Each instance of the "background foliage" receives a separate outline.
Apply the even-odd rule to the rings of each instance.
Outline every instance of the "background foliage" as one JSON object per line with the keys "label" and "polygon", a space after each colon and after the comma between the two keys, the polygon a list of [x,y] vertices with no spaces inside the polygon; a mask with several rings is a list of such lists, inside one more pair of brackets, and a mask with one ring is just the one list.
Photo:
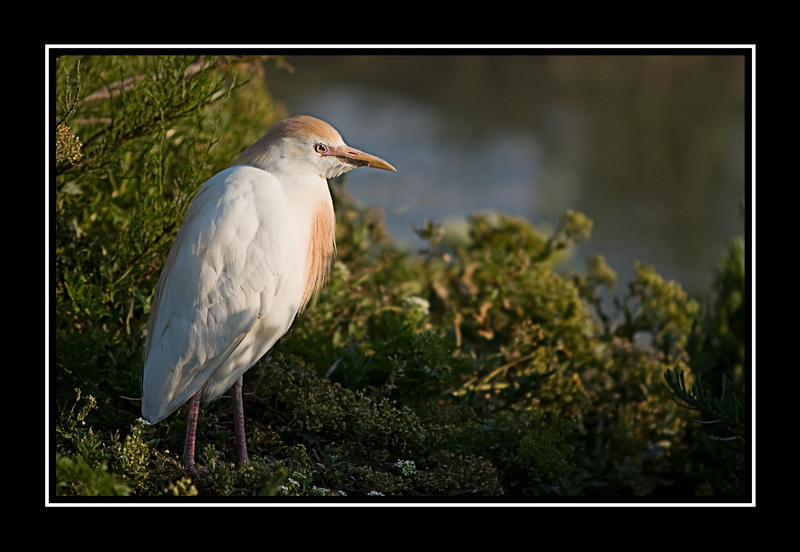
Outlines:
{"label": "background foliage", "polygon": [[268,96],[262,63],[285,63],[279,58],[152,56],[65,56],[54,58],[56,175],[51,196],[51,336],[55,338],[55,359],[49,370],[52,494],[60,498],[84,496],[244,496],[651,497],[746,496],[746,474],[744,242],[733,239],[708,298],[690,298],[677,283],[662,280],[653,266],[637,266],[636,277],[617,293],[615,273],[600,256],[589,259],[585,275],[563,273],[558,266],[575,242],[591,238],[592,221],[580,213],[567,212],[553,235],[545,235],[520,218],[476,215],[470,219],[468,239],[454,241],[432,222],[418,231],[429,247],[417,254],[399,249],[386,237],[380,213],[355,205],[341,180],[332,183],[338,221],[338,254],[329,284],[276,347],[244,376],[251,462],[235,469],[228,399],[223,398],[202,411],[199,430],[200,463],[208,470],[196,476],[179,463],[185,420],[180,413],[151,428],[138,422],[143,333],[160,267],[194,191],[286,113]]}

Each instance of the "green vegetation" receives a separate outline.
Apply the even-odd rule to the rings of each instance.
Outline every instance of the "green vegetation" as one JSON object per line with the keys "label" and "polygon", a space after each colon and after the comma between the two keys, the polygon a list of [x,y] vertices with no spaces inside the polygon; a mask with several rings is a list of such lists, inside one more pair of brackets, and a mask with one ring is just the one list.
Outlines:
{"label": "green vegetation", "polygon": [[386,237],[380,214],[357,206],[347,195],[344,182],[332,183],[338,221],[338,255],[327,287],[276,347],[245,375],[245,406],[251,462],[235,468],[229,402],[226,396],[202,410],[198,432],[200,475],[189,472],[179,462],[185,425],[184,410],[153,427],[139,423],[139,380],[147,315],[160,269],[190,198],[205,179],[222,168],[284,113],[270,99],[259,67],[281,59],[69,56],[56,59],[57,110],[55,184],[51,197],[54,301],[50,322],[56,350],[50,370],[53,494],[59,497],[113,496],[144,497],[344,496],[351,497],[631,497],[674,498],[746,496],[745,291],[743,241],[734,240],[716,278],[712,298],[703,302],[689,297],[678,284],[663,280],[653,267],[638,265],[636,276],[608,307],[598,299],[602,289],[616,286],[616,275],[600,256],[590,259],[585,275],[562,274],[558,263],[576,242],[590,239],[592,220],[570,211],[549,237],[518,217],[476,215],[470,219],[467,240],[453,240],[432,222],[418,232],[430,246],[418,255],[399,249]]}

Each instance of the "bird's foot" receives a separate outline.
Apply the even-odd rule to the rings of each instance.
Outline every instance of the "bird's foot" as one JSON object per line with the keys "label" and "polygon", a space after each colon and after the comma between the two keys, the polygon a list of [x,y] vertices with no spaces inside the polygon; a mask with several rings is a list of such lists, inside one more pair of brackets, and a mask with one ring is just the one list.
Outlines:
{"label": "bird's foot", "polygon": [[195,477],[200,477],[209,473],[209,469],[207,467],[193,463],[189,464],[184,462],[186,469],[192,473]]}

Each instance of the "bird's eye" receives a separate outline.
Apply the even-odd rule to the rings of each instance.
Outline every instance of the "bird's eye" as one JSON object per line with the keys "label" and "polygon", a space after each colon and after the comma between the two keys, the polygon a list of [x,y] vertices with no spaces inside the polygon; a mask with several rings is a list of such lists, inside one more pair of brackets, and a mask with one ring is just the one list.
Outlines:
{"label": "bird's eye", "polygon": [[314,151],[320,154],[322,154],[326,153],[328,149],[326,145],[318,143],[319,144],[315,144],[314,149]]}

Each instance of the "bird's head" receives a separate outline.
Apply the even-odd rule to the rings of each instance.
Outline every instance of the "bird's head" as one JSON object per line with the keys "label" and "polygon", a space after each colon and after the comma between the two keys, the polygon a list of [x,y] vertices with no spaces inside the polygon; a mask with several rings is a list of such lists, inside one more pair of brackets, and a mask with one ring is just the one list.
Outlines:
{"label": "bird's head", "polygon": [[236,164],[249,164],[271,172],[293,174],[315,174],[327,179],[336,177],[352,169],[364,166],[393,171],[397,170],[383,159],[348,146],[337,131],[328,123],[309,116],[298,116],[283,120],[269,129],[264,136],[242,153],[236,160]]}

